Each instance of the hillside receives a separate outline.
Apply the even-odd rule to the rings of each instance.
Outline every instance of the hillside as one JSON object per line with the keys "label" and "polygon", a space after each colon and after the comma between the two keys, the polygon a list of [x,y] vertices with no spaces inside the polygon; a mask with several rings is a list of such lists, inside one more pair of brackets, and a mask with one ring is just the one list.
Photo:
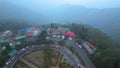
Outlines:
{"label": "hillside", "polygon": [[[7,21],[0,21],[0,32],[7,31],[5,30],[10,30],[14,32],[17,32],[19,30],[27,27],[31,25],[27,22],[21,21],[16,20],[18,21],[15,20],[11,21],[13,20],[9,20]],[[8,26],[8,24],[9,24],[9,25]]]}
{"label": "hillside", "polygon": [[119,68],[120,66],[120,56],[119,51],[120,53],[120,48],[116,48],[115,45],[111,39],[103,32],[99,30],[87,25],[77,24],[73,23],[75,24],[71,24],[68,26],[67,24],[67,27],[70,27],[73,32],[75,32],[77,40],[77,43],[78,41],[80,45],[82,42],[87,40],[88,41],[94,45],[97,49],[97,52],[94,53],[94,55],[89,55],[89,56],[94,63],[96,67],[97,68]]}
{"label": "hillside", "polygon": [[26,21],[32,23],[36,23],[41,24],[42,23],[46,23],[47,17],[43,15],[40,13],[38,13],[29,9],[27,9],[23,7],[18,6],[5,2],[0,2],[0,11],[1,9],[0,14],[0,20],[6,20],[4,21],[9,20],[13,20]]}
{"label": "hillside", "polygon": [[7,19],[12,20],[10,19],[15,20],[22,20],[27,21],[34,24],[34,25],[37,24],[47,24],[52,22],[61,23],[78,23],[87,24],[92,26],[96,28],[98,28],[109,35],[115,42],[120,42],[120,36],[119,36],[120,34],[119,29],[120,29],[119,25],[120,27],[119,21],[120,23],[120,8],[111,8],[99,9],[91,8],[87,8],[83,6],[73,5],[67,5],[61,6],[54,8],[49,9],[45,8],[48,10],[42,10],[42,8],[37,9],[40,11],[38,11],[29,9],[23,8],[25,7],[17,6],[6,2],[4,3],[0,3],[0,11],[1,9],[0,14],[1,14],[0,16],[0,20],[9,20]]}
{"label": "hillside", "polygon": [[50,12],[57,11],[56,14],[50,14],[55,16],[50,16],[51,18],[55,17],[55,21],[62,23],[62,22],[77,23],[87,24],[92,26],[96,28],[98,28],[109,35],[112,39],[118,42],[120,41],[120,39],[119,41],[120,35],[119,37],[120,32],[118,31],[120,28],[119,29],[120,23],[119,25],[120,19],[120,15],[119,11],[120,13],[120,8],[112,8],[100,9],[90,8],[86,8],[82,6],[72,6],[66,5],[68,6],[61,7],[55,10],[54,10]]}

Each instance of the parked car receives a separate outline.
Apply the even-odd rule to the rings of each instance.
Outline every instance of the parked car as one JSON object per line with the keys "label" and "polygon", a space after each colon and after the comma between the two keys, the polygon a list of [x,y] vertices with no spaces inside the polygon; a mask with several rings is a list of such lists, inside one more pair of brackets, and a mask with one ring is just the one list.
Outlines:
{"label": "parked car", "polygon": [[82,48],[82,46],[77,43],[75,44],[80,48]]}
{"label": "parked car", "polygon": [[82,68],[81,64],[78,64],[78,68]]}
{"label": "parked car", "polygon": [[78,44],[79,48],[83,48],[81,47],[83,46],[79,45]]}

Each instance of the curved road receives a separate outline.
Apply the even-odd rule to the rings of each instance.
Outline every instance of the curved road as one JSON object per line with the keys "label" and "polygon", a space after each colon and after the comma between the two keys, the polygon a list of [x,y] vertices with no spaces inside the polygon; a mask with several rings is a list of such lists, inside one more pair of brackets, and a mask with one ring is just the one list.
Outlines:
{"label": "curved road", "polygon": [[77,52],[85,64],[85,67],[88,68],[96,68],[92,62],[91,61],[84,49],[84,48],[81,47],[80,49],[79,44],[75,44],[78,43],[74,40],[66,40],[67,43],[65,44],[72,46],[75,52]]}
{"label": "curved road", "polygon": [[[26,54],[31,52],[34,51],[42,49],[45,49],[43,48],[47,45],[35,45],[33,46],[31,47],[33,48],[24,48],[22,49],[13,57],[11,62],[7,65],[6,64],[6,68],[13,68],[14,64],[18,61],[17,60]],[[78,64],[80,64],[80,62],[79,62],[77,57],[71,53],[70,52],[70,51],[65,48],[58,46],[53,45],[49,45],[49,48],[60,52],[61,53],[66,57],[67,57],[67,58],[70,62],[71,63],[73,64],[74,68],[78,68]]]}
{"label": "curved road", "polygon": [[[84,49],[83,48],[79,48],[79,47],[80,46],[76,45],[76,41],[74,39],[72,40],[68,40],[67,42],[68,44],[66,45],[74,45],[72,46],[74,49],[74,51],[76,51],[82,59],[84,61],[86,68],[96,68],[87,55]],[[50,38],[53,40],[58,40],[58,41],[63,39],[57,38]]]}
{"label": "curved road", "polygon": [[[84,49],[83,48],[79,48],[79,46],[75,44],[77,46],[74,46],[74,50],[80,55],[85,64],[86,68],[96,68],[87,55]],[[75,41],[74,40],[74,42],[75,42]]]}

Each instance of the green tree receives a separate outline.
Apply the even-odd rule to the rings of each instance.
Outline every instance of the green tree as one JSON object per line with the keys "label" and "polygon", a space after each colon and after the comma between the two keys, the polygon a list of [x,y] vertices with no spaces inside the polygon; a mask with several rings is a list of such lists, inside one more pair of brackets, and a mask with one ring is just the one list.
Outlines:
{"label": "green tree", "polygon": [[88,25],[77,24],[73,23],[74,24],[64,25],[66,27],[70,27],[70,30],[74,32],[76,35],[76,39],[77,37],[76,41],[79,42],[80,45],[83,41],[84,43],[84,40],[89,42],[91,43],[97,48],[98,52],[95,53],[93,57],[92,55],[91,58],[96,65],[97,68],[114,68],[118,67],[119,64],[117,62],[117,66],[115,65],[114,65],[117,59],[118,61],[120,56],[119,51],[120,53],[119,49],[120,51],[120,49],[114,48],[115,46],[114,42],[103,32],[98,29],[92,27]]}
{"label": "green tree", "polygon": [[101,54],[100,52],[96,52],[94,55],[94,56],[96,59],[100,59],[102,55]]}
{"label": "green tree", "polygon": [[46,40],[47,32],[46,30],[42,30],[38,37],[38,40]]}
{"label": "green tree", "polygon": [[47,40],[46,39],[45,44],[53,44],[56,43],[52,40]]}
{"label": "green tree", "polygon": [[55,24],[53,23],[52,22],[50,27],[53,28],[55,27]]}
{"label": "green tree", "polygon": [[[13,31],[16,32],[21,29],[28,27],[30,25],[28,23],[24,21],[20,22],[15,20],[9,20],[7,21],[2,22],[1,20],[0,25],[0,29],[1,27],[0,31],[3,31],[8,30],[8,29]],[[8,26],[8,24],[9,24],[9,25]]]}
{"label": "green tree", "polygon": [[8,56],[6,55],[4,55],[0,57],[0,68],[2,68],[6,61]]}
{"label": "green tree", "polygon": [[65,45],[65,41],[63,40],[62,40],[58,42],[59,45],[64,46]]}
{"label": "green tree", "polygon": [[51,56],[51,49],[50,51],[49,46],[46,46],[44,49],[44,60],[45,68],[49,68],[52,63]]}

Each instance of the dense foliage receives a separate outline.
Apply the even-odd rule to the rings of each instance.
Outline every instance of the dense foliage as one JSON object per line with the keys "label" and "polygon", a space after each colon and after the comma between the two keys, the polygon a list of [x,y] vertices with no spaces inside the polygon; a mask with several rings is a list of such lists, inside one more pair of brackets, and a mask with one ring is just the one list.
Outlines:
{"label": "dense foliage", "polygon": [[18,29],[24,28],[28,26],[30,26],[27,22],[23,22],[15,21],[0,21],[0,31],[10,30],[15,31],[13,32],[20,30]]}
{"label": "dense foliage", "polygon": [[68,24],[70,25],[66,25],[66,27],[70,27],[70,29],[74,32],[75,32],[77,40],[79,43],[82,43],[82,41],[88,41],[92,43],[97,49],[98,50],[95,54],[90,56],[90,57],[96,66],[98,68],[120,68],[120,50],[119,48],[115,48],[115,46],[111,39],[104,33],[99,30],[94,28],[87,25],[75,24]]}
{"label": "dense foliage", "polygon": [[[96,68],[120,68],[120,48],[116,48],[114,44],[110,38],[104,33],[99,30],[87,25],[76,24],[74,23],[75,24],[60,25],[64,27],[70,28],[70,30],[74,32],[76,35],[76,39],[74,39],[80,43],[82,43],[84,41],[88,41],[94,45],[97,49],[97,52],[93,55],[90,56],[90,57],[96,66]],[[35,42],[29,41],[31,42],[24,42],[23,40],[23,43],[19,46],[15,48],[18,50],[20,49],[23,48],[22,46],[26,47],[24,46],[28,45],[41,44],[54,44],[54,41],[50,40],[46,40],[47,32],[43,30],[40,35],[39,35],[37,40]],[[29,26],[29,24],[27,23],[17,23],[14,21],[10,22],[0,22],[0,31],[3,31],[9,29],[13,31],[16,31],[27,26]],[[2,67],[5,62],[7,57],[9,56],[7,55],[10,50],[11,52],[11,48],[10,47],[6,47],[8,48],[6,51],[2,51],[2,56],[0,58],[0,67]],[[64,44],[64,41],[59,41],[59,44],[62,45]],[[57,23],[56,25],[52,24],[51,25],[52,27],[56,27]],[[9,44],[1,44],[0,46],[5,45],[7,46]],[[49,52],[47,51],[46,51],[44,52]]]}

